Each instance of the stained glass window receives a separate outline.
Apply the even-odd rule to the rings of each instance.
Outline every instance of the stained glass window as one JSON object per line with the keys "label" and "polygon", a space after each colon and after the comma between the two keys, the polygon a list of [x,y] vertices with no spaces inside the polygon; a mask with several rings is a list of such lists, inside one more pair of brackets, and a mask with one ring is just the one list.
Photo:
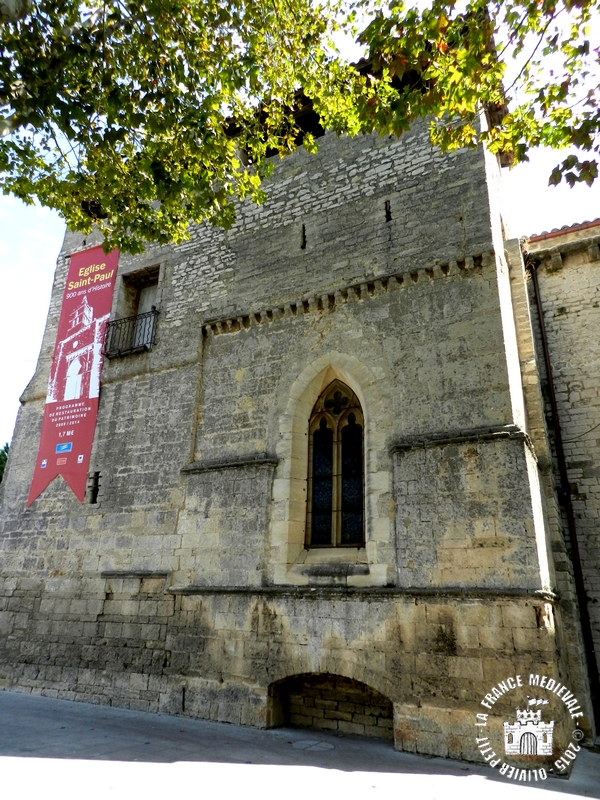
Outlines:
{"label": "stained glass window", "polygon": [[311,543],[324,545],[332,543],[332,517],[333,499],[332,495],[333,483],[333,431],[328,427],[326,418],[322,416],[318,428],[313,434],[312,504],[312,520]]}
{"label": "stained glass window", "polygon": [[348,424],[342,428],[341,457],[342,464],[341,475],[341,544],[360,544],[363,540],[363,476],[362,472],[363,456],[363,435],[362,427],[356,423],[355,413],[351,413],[348,418]]}
{"label": "stained glass window", "polygon": [[309,425],[309,464],[306,544],[310,547],[337,546],[362,546],[364,542],[364,427],[362,411],[357,396],[344,384],[336,379],[321,395],[314,406]]}

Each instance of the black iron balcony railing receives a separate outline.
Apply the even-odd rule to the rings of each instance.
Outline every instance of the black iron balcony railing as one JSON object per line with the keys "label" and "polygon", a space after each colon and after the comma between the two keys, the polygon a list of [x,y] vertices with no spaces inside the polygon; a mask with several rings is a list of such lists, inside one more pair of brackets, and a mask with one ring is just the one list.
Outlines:
{"label": "black iron balcony railing", "polygon": [[115,320],[108,323],[106,336],[104,353],[107,358],[112,358],[134,353],[138,353],[151,349],[155,342],[156,323],[159,312],[155,309],[151,311],[131,317]]}

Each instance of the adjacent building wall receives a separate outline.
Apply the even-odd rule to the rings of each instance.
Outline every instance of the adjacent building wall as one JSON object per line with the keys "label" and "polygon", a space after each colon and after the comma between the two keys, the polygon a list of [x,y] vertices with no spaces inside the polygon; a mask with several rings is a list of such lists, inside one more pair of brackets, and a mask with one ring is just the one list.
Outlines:
{"label": "adjacent building wall", "polygon": [[[525,243],[527,255],[537,269],[544,322],[552,365],[555,392],[581,559],[582,568],[598,668],[600,664],[600,541],[599,533],[600,509],[600,340],[598,333],[600,322],[600,222],[596,221],[533,237]],[[547,375],[541,367],[542,378],[547,382]],[[538,340],[539,362],[543,363]],[[550,415],[549,403],[545,407]]]}

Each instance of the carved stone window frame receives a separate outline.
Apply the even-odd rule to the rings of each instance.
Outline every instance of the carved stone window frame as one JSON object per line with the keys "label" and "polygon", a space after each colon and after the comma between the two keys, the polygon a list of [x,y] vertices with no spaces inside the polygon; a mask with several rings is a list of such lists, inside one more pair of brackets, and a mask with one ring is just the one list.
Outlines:
{"label": "carved stone window frame", "polygon": [[[310,585],[312,570],[349,567],[343,584],[350,586],[387,586],[396,570],[395,526],[391,496],[393,475],[389,445],[394,428],[390,397],[390,384],[382,380],[367,364],[350,354],[332,349],[307,360],[303,368],[282,372],[277,405],[272,417],[273,425],[269,434],[278,463],[273,476],[272,494],[265,548],[266,579],[268,583],[284,585]],[[364,417],[364,522],[365,544],[360,547],[306,547],[306,530],[309,422],[315,403],[336,378],[350,387],[360,402]]]}

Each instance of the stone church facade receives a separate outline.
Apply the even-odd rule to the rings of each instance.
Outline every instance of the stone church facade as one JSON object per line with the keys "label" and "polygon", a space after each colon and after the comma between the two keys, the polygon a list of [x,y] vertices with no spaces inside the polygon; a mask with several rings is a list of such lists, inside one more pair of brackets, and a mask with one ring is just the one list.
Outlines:
{"label": "stone church facade", "polygon": [[[588,734],[593,724],[586,643],[558,474],[538,319],[519,241],[506,241],[498,202],[499,163],[481,150],[442,155],[430,146],[425,126],[417,125],[400,139],[322,137],[316,157],[301,151],[277,164],[264,206],[242,205],[231,231],[195,226],[188,242],[176,247],[149,247],[142,256],[121,256],[111,319],[152,314],[152,342],[135,332],[129,347],[107,346],[86,503],[80,505],[60,477],[26,510],[25,503],[34,466],[68,257],[97,241],[68,232],[59,258],[47,326],[36,374],[26,390],[0,495],[0,682],[7,689],[263,727],[289,724],[390,738],[402,750],[477,760],[472,724],[482,696],[507,675],[534,672],[565,681],[585,705]],[[537,268],[555,374],[592,634],[600,647],[600,547],[597,541],[599,481],[597,420],[600,352],[587,327],[598,319],[599,227],[582,227],[554,239],[541,237],[527,245]]]}

